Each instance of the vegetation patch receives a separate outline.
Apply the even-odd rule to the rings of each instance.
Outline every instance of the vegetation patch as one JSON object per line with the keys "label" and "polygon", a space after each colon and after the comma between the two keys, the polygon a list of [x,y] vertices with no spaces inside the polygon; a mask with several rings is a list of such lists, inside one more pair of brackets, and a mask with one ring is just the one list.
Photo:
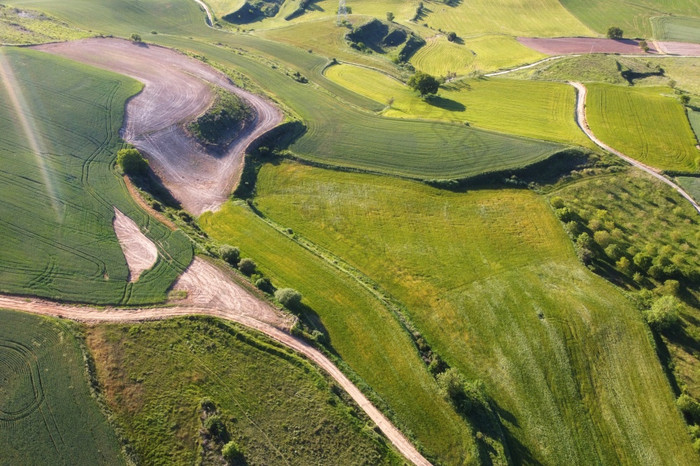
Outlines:
{"label": "vegetation patch", "polygon": [[30,458],[32,462],[47,464],[125,464],[117,439],[91,392],[86,372],[86,363],[79,343],[74,335],[78,327],[57,320],[4,310],[0,311],[0,438],[3,464],[26,464]]}
{"label": "vegetation patch", "polygon": [[400,458],[370,427],[370,421],[346,399],[344,394],[306,361],[264,338],[220,320],[190,317],[166,321],[128,325],[100,325],[89,330],[88,343],[95,356],[98,376],[117,420],[131,440],[140,463],[194,464],[200,461],[221,463],[223,458],[241,461],[245,464],[286,464],[299,462],[305,464],[400,464]]}
{"label": "vegetation patch", "polygon": [[670,95],[669,88],[654,87],[630,88],[597,84],[588,85],[587,110],[587,118],[592,131],[603,141],[618,150],[644,163],[660,169],[694,172],[700,170],[700,151],[696,148],[697,142],[682,106],[675,96]]}
{"label": "vegetation patch", "polygon": [[[513,460],[558,463],[565,461],[641,461],[641,457],[662,460],[672,451],[681,463],[695,460],[683,422],[675,410],[672,392],[649,342],[646,326],[639,311],[615,288],[580,265],[562,228],[544,201],[534,193],[521,190],[483,190],[455,194],[404,180],[320,170],[295,164],[265,165],[259,173],[257,207],[269,217],[322,247],[330,249],[376,282],[404,305],[417,329],[450,366],[459,370],[469,380],[481,379],[496,404]],[[617,428],[622,422],[625,434]],[[654,406],[654,411],[640,408]]]}
{"label": "vegetation patch", "polygon": [[201,142],[206,145],[221,150],[229,146],[246,126],[255,117],[252,111],[237,95],[217,87],[214,101],[209,109],[195,120],[187,125],[187,129]]}
{"label": "vegetation patch", "polygon": [[[0,291],[9,293],[34,295],[63,300],[100,303],[141,303],[162,301],[170,284],[191,261],[192,249],[185,236],[151,220],[129,197],[121,179],[111,168],[120,145],[118,134],[124,116],[124,101],[140,89],[140,85],[133,80],[28,49],[5,48],[0,53],[0,60],[8,78],[0,88],[0,192],[4,200],[0,208],[0,230],[4,246],[0,252]],[[137,283],[129,284],[127,265],[112,226],[115,207],[148,229],[148,235],[162,254],[154,267],[143,274]]]}
{"label": "vegetation patch", "polygon": [[13,45],[41,43],[59,40],[72,40],[93,36],[91,32],[78,29],[68,24],[39,11],[16,8],[0,4],[0,43]]}

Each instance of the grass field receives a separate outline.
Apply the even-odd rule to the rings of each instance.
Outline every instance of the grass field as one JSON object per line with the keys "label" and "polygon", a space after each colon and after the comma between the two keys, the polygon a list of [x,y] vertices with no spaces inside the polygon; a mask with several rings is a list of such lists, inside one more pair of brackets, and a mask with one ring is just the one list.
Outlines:
{"label": "grass field", "polygon": [[686,113],[691,127],[696,137],[696,139],[700,141],[700,111],[690,109],[686,109]]}
{"label": "grass field", "polygon": [[[660,16],[652,18],[652,24],[654,32],[654,37],[660,40],[686,42],[691,42],[700,43],[700,18],[679,17],[671,16]],[[700,10],[697,12],[700,14]]]}
{"label": "grass field", "polygon": [[321,170],[285,162],[279,166],[265,165],[259,175],[257,204],[268,216],[324,247],[329,248],[374,279],[406,305],[416,325],[447,362],[472,378],[482,379],[499,408],[515,462],[555,464],[592,463],[692,463],[697,460],[684,427],[638,311],[610,285],[580,265],[565,234],[544,201],[529,191],[475,191],[463,194],[442,191],[409,181]]}
{"label": "grass field", "polygon": [[[0,192],[4,201],[0,206],[0,228],[4,246],[0,252],[0,290],[4,292],[35,295],[64,300],[100,303],[137,303],[162,301],[170,284],[191,259],[192,249],[184,235],[171,231],[150,219],[131,200],[121,179],[109,168],[119,144],[118,132],[124,115],[124,101],[140,89],[140,85],[133,80],[83,66],[32,50],[4,48],[0,53],[4,85],[0,86],[0,180]],[[158,263],[134,284],[127,284],[128,272],[125,259],[112,227],[113,205],[146,228],[148,236],[158,245],[161,255]]]}
{"label": "grass field", "polygon": [[216,448],[199,435],[203,425],[201,400],[207,398],[212,401],[225,424],[230,438],[243,449],[246,464],[401,464],[398,455],[377,438],[358,409],[351,410],[332,390],[332,386],[315,367],[297,356],[259,336],[222,321],[200,318],[183,318],[166,321],[129,325],[105,325],[89,328],[88,343],[95,356],[99,380],[104,386],[107,400],[142,464],[194,464],[201,460],[209,464],[216,464]]}
{"label": "grass field", "polygon": [[537,61],[546,56],[522,45],[513,37],[501,35],[486,35],[478,37],[465,39],[463,44],[448,41],[445,36],[439,35],[427,40],[427,44],[416,52],[410,61],[417,69],[427,73],[442,76],[450,72],[454,72],[461,76],[473,71],[480,72],[486,72],[512,67]]}
{"label": "grass field", "polygon": [[0,417],[0,464],[99,464],[106,465],[125,464],[115,435],[90,392],[81,348],[66,324],[58,320],[4,310],[0,310]]}
{"label": "grass field", "polygon": [[205,0],[205,2],[210,9],[215,18],[219,19],[228,14],[236,11],[244,4],[245,0]]}
{"label": "grass field", "polygon": [[90,36],[90,32],[76,29],[71,27],[67,24],[50,17],[40,12],[29,10],[21,10],[6,6],[0,5],[0,44],[24,44],[39,43],[60,40],[72,40]]}
{"label": "grass field", "polygon": [[695,147],[696,141],[682,106],[666,87],[631,88],[592,83],[588,86],[587,109],[587,119],[592,130],[598,138],[620,151],[646,164],[665,170],[696,171],[700,170],[700,152]]}
{"label": "grass field", "polygon": [[696,201],[700,202],[700,178],[694,177],[678,177],[678,182]]}
{"label": "grass field", "polygon": [[625,37],[632,37],[653,38],[652,18],[667,14],[694,16],[700,16],[700,5],[693,0],[670,0],[662,2],[655,0],[640,0],[633,2],[622,0],[561,0],[561,4],[582,22],[595,31],[604,35],[609,27],[616,26],[623,29]]}
{"label": "grass field", "polygon": [[304,303],[316,313],[321,326],[330,336],[330,344],[337,353],[388,405],[401,425],[407,426],[430,455],[446,463],[460,463],[471,457],[474,446],[469,429],[437,393],[437,386],[420,359],[410,339],[392,315],[360,285],[268,225],[242,205],[229,203],[216,213],[206,213],[199,219],[203,229],[214,239],[239,247],[243,256],[253,257],[260,270],[278,287],[293,287],[304,295]]}
{"label": "grass field", "polygon": [[389,98],[393,98],[393,103],[384,110],[383,115],[389,117],[434,119],[469,123],[475,126],[490,130],[533,138],[592,147],[589,139],[580,131],[573,119],[575,100],[574,88],[564,84],[502,79],[478,79],[462,80],[442,87],[437,97],[428,100],[422,99],[412,90],[402,83],[377,71],[351,65],[337,65],[326,69],[326,76],[341,85],[378,102],[387,104]]}

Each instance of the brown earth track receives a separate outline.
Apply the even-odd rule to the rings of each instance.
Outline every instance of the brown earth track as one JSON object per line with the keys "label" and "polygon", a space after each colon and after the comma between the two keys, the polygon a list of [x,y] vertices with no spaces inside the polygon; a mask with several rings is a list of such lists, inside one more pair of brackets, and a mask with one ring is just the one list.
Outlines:
{"label": "brown earth track", "polygon": [[[109,38],[93,38],[78,41],[41,45],[33,48],[129,76],[144,83],[144,90],[127,102],[125,123],[121,133],[122,137],[147,155],[151,165],[177,200],[181,202],[184,208],[196,215],[218,208],[227,198],[240,177],[244,151],[253,140],[282,122],[282,114],[271,102],[234,86],[226,76],[203,63],[172,50],[159,46],[133,43],[125,40]],[[191,120],[206,111],[213,101],[212,84],[237,94],[255,110],[256,118],[238,139],[221,156],[208,151],[184,132],[183,123]]]}
{"label": "brown earth track", "polygon": [[97,308],[89,306],[67,305],[40,299],[0,295],[0,308],[9,309],[69,319],[89,323],[116,323],[149,321],[189,315],[208,315],[228,320],[258,331],[305,357],[326,372],[339,386],[343,388],[382,431],[393,445],[412,463],[419,466],[430,466],[429,462],[419,453],[411,443],[326,356],[312,346],[288,333],[290,319],[227,277],[226,273],[200,258],[195,258],[192,264],[178,281],[174,289],[188,292],[188,298],[180,305],[169,307],[135,309]]}
{"label": "brown earth track", "polygon": [[158,256],[158,250],[155,244],[141,232],[139,226],[130,218],[114,207],[114,214],[113,227],[116,235],[125,257],[129,271],[129,282],[136,282],[142,273],[152,267],[156,263]]}

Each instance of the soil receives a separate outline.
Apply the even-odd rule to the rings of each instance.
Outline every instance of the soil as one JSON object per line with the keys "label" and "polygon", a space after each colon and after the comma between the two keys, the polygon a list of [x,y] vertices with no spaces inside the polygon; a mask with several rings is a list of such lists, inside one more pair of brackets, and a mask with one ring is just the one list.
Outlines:
{"label": "soil", "polygon": [[125,257],[129,271],[129,282],[136,282],[142,273],[155,265],[158,257],[158,251],[156,245],[145,236],[140,230],[137,224],[130,218],[114,207],[115,216],[113,222],[114,230]]}
{"label": "soil", "polygon": [[[575,37],[547,38],[532,38],[518,37],[517,40],[524,45],[539,52],[551,55],[594,53],[645,54],[643,50],[639,47],[638,41],[630,39],[624,39],[618,40],[597,38]],[[654,44],[650,42],[648,45],[650,48],[649,54],[655,54],[659,52],[653,48]]]}
{"label": "soil", "polygon": [[[245,150],[252,141],[281,122],[282,114],[272,103],[261,97],[235,87],[225,75],[203,63],[167,48],[112,38],[93,38],[77,41],[36,46],[36,49],[129,76],[145,84],[143,91],[127,102],[125,123],[120,136],[144,153],[165,185],[186,210],[198,216],[208,210],[216,210],[228,197],[240,177]],[[182,124],[190,121],[205,112],[213,102],[214,96],[211,85],[218,86],[236,94],[253,109],[256,118],[222,155],[209,151],[186,134]]]}

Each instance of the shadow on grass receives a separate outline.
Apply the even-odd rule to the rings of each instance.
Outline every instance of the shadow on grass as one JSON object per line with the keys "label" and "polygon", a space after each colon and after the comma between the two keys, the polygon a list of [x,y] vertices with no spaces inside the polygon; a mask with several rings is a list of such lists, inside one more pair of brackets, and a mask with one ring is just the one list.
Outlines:
{"label": "shadow on grass", "polygon": [[438,96],[430,96],[425,98],[425,101],[431,105],[448,111],[461,112],[466,110],[466,107],[462,104],[456,101]]}

